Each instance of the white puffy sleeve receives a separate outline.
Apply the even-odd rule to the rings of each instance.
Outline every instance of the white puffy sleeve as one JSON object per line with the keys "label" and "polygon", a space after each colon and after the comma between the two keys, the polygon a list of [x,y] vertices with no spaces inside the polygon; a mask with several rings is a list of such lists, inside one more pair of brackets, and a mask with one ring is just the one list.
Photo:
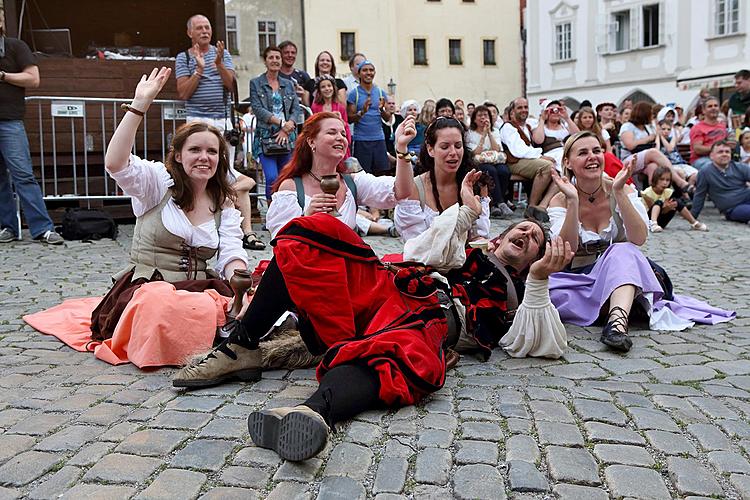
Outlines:
{"label": "white puffy sleeve", "polygon": [[564,353],[567,346],[567,335],[558,312],[550,301],[548,285],[548,280],[538,280],[528,277],[523,301],[519,306],[510,329],[500,340],[500,344],[511,357],[521,357],[532,356],[537,357],[560,358]]}
{"label": "white puffy sleeve", "polygon": [[552,238],[553,238],[559,235],[562,229],[567,213],[567,209],[562,207],[550,207],[547,209],[547,213],[550,219],[550,234]]}
{"label": "white puffy sleeve", "polygon": [[[636,191],[634,191],[627,196],[631,204],[633,205],[646,226],[648,227],[648,223],[649,219],[645,204],[643,202]],[[621,217],[621,211],[619,205],[615,208]],[[623,228],[625,231],[625,236],[627,240],[627,231],[623,223]]]}
{"label": "white puffy sleeve", "polygon": [[224,279],[225,275],[224,270],[227,264],[235,260],[240,260],[244,262],[247,267],[248,259],[247,254],[242,245],[242,241],[243,233],[240,225],[241,219],[241,215],[239,211],[233,207],[224,207],[221,216],[221,223],[218,229],[219,239],[219,245],[215,269]]}
{"label": "white puffy sleeve", "polygon": [[122,170],[116,173],[107,172],[117,183],[126,195],[130,196],[134,214],[138,218],[157,205],[162,199],[169,188],[173,186],[174,182],[163,163],[141,159],[137,156],[130,155],[127,166]]}
{"label": "white puffy sleeve", "polygon": [[394,224],[403,241],[405,242],[425,232],[429,227],[419,200],[406,200],[397,201],[394,213]]}
{"label": "white puffy sleeve", "polygon": [[490,235],[490,210],[489,206],[490,202],[490,197],[482,197],[480,201],[482,208],[482,212],[472,226],[469,232],[469,241],[479,238],[489,239]]}
{"label": "white puffy sleeve", "polygon": [[356,198],[357,205],[362,205],[374,208],[385,209],[395,208],[397,202],[394,191],[395,177],[389,176],[375,176],[366,172],[360,172],[353,175],[354,182],[357,188],[357,194]]}
{"label": "white puffy sleeve", "polygon": [[284,227],[288,222],[295,218],[303,215],[303,210],[299,205],[296,191],[278,191],[272,195],[272,203],[270,203],[266,216],[266,226],[270,233],[273,239],[280,229]]}

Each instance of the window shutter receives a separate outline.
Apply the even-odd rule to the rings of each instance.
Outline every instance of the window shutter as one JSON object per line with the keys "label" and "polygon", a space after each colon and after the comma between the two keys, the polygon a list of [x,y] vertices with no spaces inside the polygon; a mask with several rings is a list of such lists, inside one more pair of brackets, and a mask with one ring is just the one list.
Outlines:
{"label": "window shutter", "polygon": [[600,13],[598,17],[597,27],[595,39],[596,53],[599,54],[606,54],[608,51],[608,47],[611,46],[611,41],[612,33],[611,24],[609,21],[609,17],[607,13]]}
{"label": "window shutter", "polygon": [[644,46],[643,45],[643,36],[642,15],[642,6],[638,6],[630,9],[630,44],[629,48],[630,50]]}
{"label": "window shutter", "polygon": [[661,46],[666,43],[667,22],[666,11],[666,6],[663,0],[659,2],[659,21],[658,25],[659,27],[658,38],[658,42]]}

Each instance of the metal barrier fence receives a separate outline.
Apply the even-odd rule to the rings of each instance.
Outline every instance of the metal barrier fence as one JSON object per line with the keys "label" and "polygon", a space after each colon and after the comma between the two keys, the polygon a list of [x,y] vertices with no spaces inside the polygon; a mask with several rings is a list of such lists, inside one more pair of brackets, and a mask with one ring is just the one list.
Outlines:
{"label": "metal barrier fence", "polygon": [[[27,108],[27,129],[34,166],[40,171],[40,183],[45,200],[76,199],[128,199],[104,169],[104,159],[108,142],[124,113],[120,105],[132,99],[90,98],[37,96],[30,96],[26,98]],[[155,100],[144,118],[133,147],[133,153],[144,158],[164,161],[174,132],[185,119],[184,101],[170,100]],[[35,119],[28,119],[33,112]]]}

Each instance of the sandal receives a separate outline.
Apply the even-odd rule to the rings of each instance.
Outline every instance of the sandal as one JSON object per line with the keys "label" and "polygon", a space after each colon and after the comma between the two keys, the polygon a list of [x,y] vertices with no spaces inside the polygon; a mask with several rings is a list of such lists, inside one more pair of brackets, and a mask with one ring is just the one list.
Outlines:
{"label": "sandal", "polygon": [[244,249],[255,250],[264,250],[266,247],[265,243],[259,240],[255,232],[252,232],[245,235],[242,239]]}

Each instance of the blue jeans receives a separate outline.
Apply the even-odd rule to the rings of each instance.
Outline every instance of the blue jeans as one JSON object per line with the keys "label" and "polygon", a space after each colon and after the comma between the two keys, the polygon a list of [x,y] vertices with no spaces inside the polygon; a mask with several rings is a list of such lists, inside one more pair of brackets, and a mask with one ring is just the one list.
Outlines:
{"label": "blue jeans", "polygon": [[22,209],[32,237],[36,238],[48,231],[54,230],[54,225],[47,212],[43,199],[41,190],[33,174],[28,140],[22,120],[0,120],[0,227],[7,228],[17,235],[20,230],[17,226],[16,209],[7,173],[10,172],[15,190],[20,200]]}
{"label": "blue jeans", "polygon": [[261,164],[265,179],[266,200],[271,200],[271,193],[272,185],[276,180],[278,178],[279,172],[289,161],[291,157],[291,153],[280,155],[267,156],[261,153],[259,156],[259,160]]}
{"label": "blue jeans", "polygon": [[701,157],[696,159],[696,160],[692,165],[695,169],[701,170],[706,167],[710,166],[712,164],[712,160],[707,156],[703,157]]}
{"label": "blue jeans", "polygon": [[730,221],[734,221],[746,223],[750,222],[750,203],[746,203],[735,206],[731,209],[726,211],[725,214],[726,219]]}

